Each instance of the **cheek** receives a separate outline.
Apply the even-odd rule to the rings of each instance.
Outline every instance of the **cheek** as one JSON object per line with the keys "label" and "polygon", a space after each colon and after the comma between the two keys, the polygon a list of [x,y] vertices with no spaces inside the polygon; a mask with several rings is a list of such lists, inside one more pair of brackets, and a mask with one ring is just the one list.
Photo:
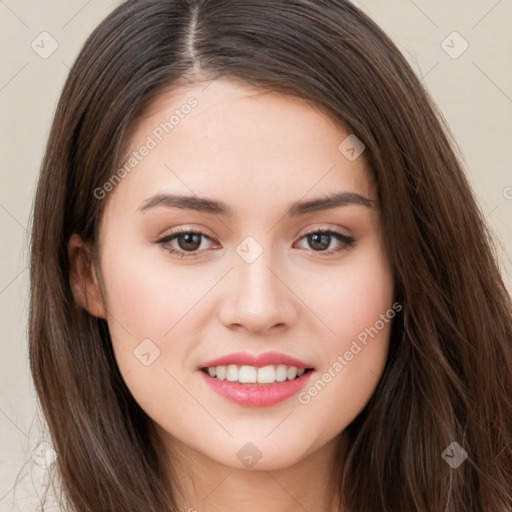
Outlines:
{"label": "cheek", "polygon": [[[191,308],[200,298],[206,294],[213,281],[207,270],[192,271],[188,268],[182,268],[170,259],[168,260],[156,251],[164,251],[159,248],[138,247],[135,243],[125,251],[111,251],[109,259],[103,262],[105,278],[107,308],[115,323],[121,323],[125,330],[140,336],[162,338]],[[105,253],[110,249],[105,246]]]}
{"label": "cheek", "polygon": [[336,269],[326,284],[316,276],[308,285],[308,289],[316,291],[310,297],[315,304],[325,325],[329,328],[322,337],[323,344],[322,366],[299,397],[299,401],[312,416],[323,422],[333,433],[343,429],[361,412],[375,390],[384,368],[388,352],[390,331],[395,317],[401,308],[398,304],[393,304],[393,279],[382,253],[376,250],[358,253],[351,263]]}
{"label": "cheek", "polygon": [[160,262],[148,259],[147,250],[145,255],[143,251],[132,250],[125,253],[110,253],[111,257],[103,262],[110,335],[117,364],[127,386],[135,399],[143,409],[153,417],[163,414],[162,404],[174,405],[182,414],[191,405],[186,393],[172,377],[173,374],[181,382],[184,378],[176,368],[186,364],[188,354],[194,342],[190,324],[194,318],[192,307],[211,286],[207,281],[202,285],[200,280],[191,287],[190,272],[181,272],[166,261]]}
{"label": "cheek", "polygon": [[322,339],[332,342],[328,345],[336,346],[341,349],[366,329],[374,325],[387,310],[392,306],[394,289],[392,274],[382,252],[372,245],[351,254],[338,265],[328,267],[308,273],[308,279],[303,281],[302,293],[311,309],[322,322],[325,328],[322,329]]}
{"label": "cheek", "polygon": [[[157,361],[160,365],[166,356],[167,348],[172,348],[174,358],[176,355],[175,348],[179,349],[182,343],[175,343],[179,347],[168,347],[169,341],[173,339],[172,335],[188,321],[187,312],[197,300],[196,296],[201,293],[203,287],[199,285],[190,286],[190,275],[174,270],[168,265],[148,260],[147,252],[132,249],[128,251],[117,251],[108,253],[110,258],[104,260],[102,265],[106,292],[106,304],[109,317],[109,328],[116,357],[120,369],[123,374],[140,365],[153,360]],[[104,247],[107,254],[108,247]]]}
{"label": "cheek", "polygon": [[107,295],[107,308],[112,317],[128,331],[147,336],[160,336],[166,325],[170,328],[172,320],[172,312],[178,309],[183,297],[176,291],[180,289],[179,282],[167,283],[151,265],[144,265],[140,259],[138,265],[129,259],[119,259],[110,270],[106,281]]}

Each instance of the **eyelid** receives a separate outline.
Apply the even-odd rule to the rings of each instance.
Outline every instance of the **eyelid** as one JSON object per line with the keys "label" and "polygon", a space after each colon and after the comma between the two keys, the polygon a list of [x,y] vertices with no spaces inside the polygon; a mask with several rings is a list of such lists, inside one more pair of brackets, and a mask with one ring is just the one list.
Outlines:
{"label": "eyelid", "polygon": [[[154,241],[158,243],[167,238],[182,233],[195,233],[200,234],[209,239],[218,241],[217,237],[210,232],[206,228],[202,227],[195,228],[191,225],[185,225],[174,229],[166,235],[158,235]],[[341,231],[342,227],[338,226],[327,226],[329,225],[319,226],[317,225],[310,228],[303,232],[299,231],[293,238],[302,238],[310,234],[316,233],[320,231],[333,231],[347,238],[353,239],[353,237]]]}
{"label": "eyelid", "polygon": [[217,237],[208,230],[202,226],[198,227],[194,227],[191,225],[186,225],[173,228],[164,232],[168,234],[165,234],[156,236],[153,240],[153,242],[157,243],[170,237],[184,233],[195,233],[200,234],[207,238],[211,240],[217,240]]}
{"label": "eyelid", "polygon": [[313,227],[309,229],[309,228],[304,232],[298,232],[303,234],[297,235],[297,236],[301,238],[309,234],[326,231],[333,231],[348,238],[352,238],[351,236],[342,232],[342,229],[346,229],[339,226],[335,226],[329,225],[319,226],[317,225]]}

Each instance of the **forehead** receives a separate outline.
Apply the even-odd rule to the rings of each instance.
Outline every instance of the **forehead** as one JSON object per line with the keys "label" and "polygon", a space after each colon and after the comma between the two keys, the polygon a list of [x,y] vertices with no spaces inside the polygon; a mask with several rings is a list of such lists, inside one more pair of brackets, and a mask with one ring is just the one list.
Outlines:
{"label": "forehead", "polygon": [[238,84],[225,80],[216,80],[211,82],[184,86],[165,91],[158,95],[133,126],[127,139],[119,167],[123,165],[129,171],[113,192],[114,196],[123,196],[123,202],[131,202],[132,210],[140,205],[140,201],[157,192],[168,192],[209,196],[221,194],[247,206],[247,201],[265,199],[266,203],[288,203],[309,194],[313,197],[342,191],[356,192],[370,196],[373,188],[363,155],[351,162],[340,148],[350,135],[346,129],[307,100]]}

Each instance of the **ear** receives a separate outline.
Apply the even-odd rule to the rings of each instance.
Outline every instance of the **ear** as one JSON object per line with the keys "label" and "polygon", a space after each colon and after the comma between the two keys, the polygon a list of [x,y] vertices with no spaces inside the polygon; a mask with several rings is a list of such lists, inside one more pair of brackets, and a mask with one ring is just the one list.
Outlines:
{"label": "ear", "polygon": [[94,265],[92,261],[90,246],[77,234],[73,234],[68,243],[68,255],[70,266],[70,285],[76,302],[93,316],[106,319],[107,315],[103,296]]}

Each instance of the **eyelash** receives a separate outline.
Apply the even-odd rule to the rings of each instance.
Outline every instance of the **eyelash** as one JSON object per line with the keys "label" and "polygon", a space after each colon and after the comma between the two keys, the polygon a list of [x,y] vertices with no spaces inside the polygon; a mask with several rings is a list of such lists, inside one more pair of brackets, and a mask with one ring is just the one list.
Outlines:
{"label": "eyelash", "polygon": [[[211,241],[211,237],[200,231],[180,228],[158,240],[154,243],[161,244],[170,253],[180,255],[180,259],[191,258],[197,257],[199,250],[191,251],[187,251],[177,250],[173,248],[166,247],[164,246],[181,235],[188,234],[194,234],[199,235]],[[336,249],[332,249],[324,251],[316,251],[312,250],[312,252],[327,256],[344,251],[347,251],[352,248],[356,241],[353,237],[349,237],[336,230],[328,229],[318,229],[306,233],[299,239],[301,240],[312,234],[318,234],[329,235],[344,243],[343,247]]]}

